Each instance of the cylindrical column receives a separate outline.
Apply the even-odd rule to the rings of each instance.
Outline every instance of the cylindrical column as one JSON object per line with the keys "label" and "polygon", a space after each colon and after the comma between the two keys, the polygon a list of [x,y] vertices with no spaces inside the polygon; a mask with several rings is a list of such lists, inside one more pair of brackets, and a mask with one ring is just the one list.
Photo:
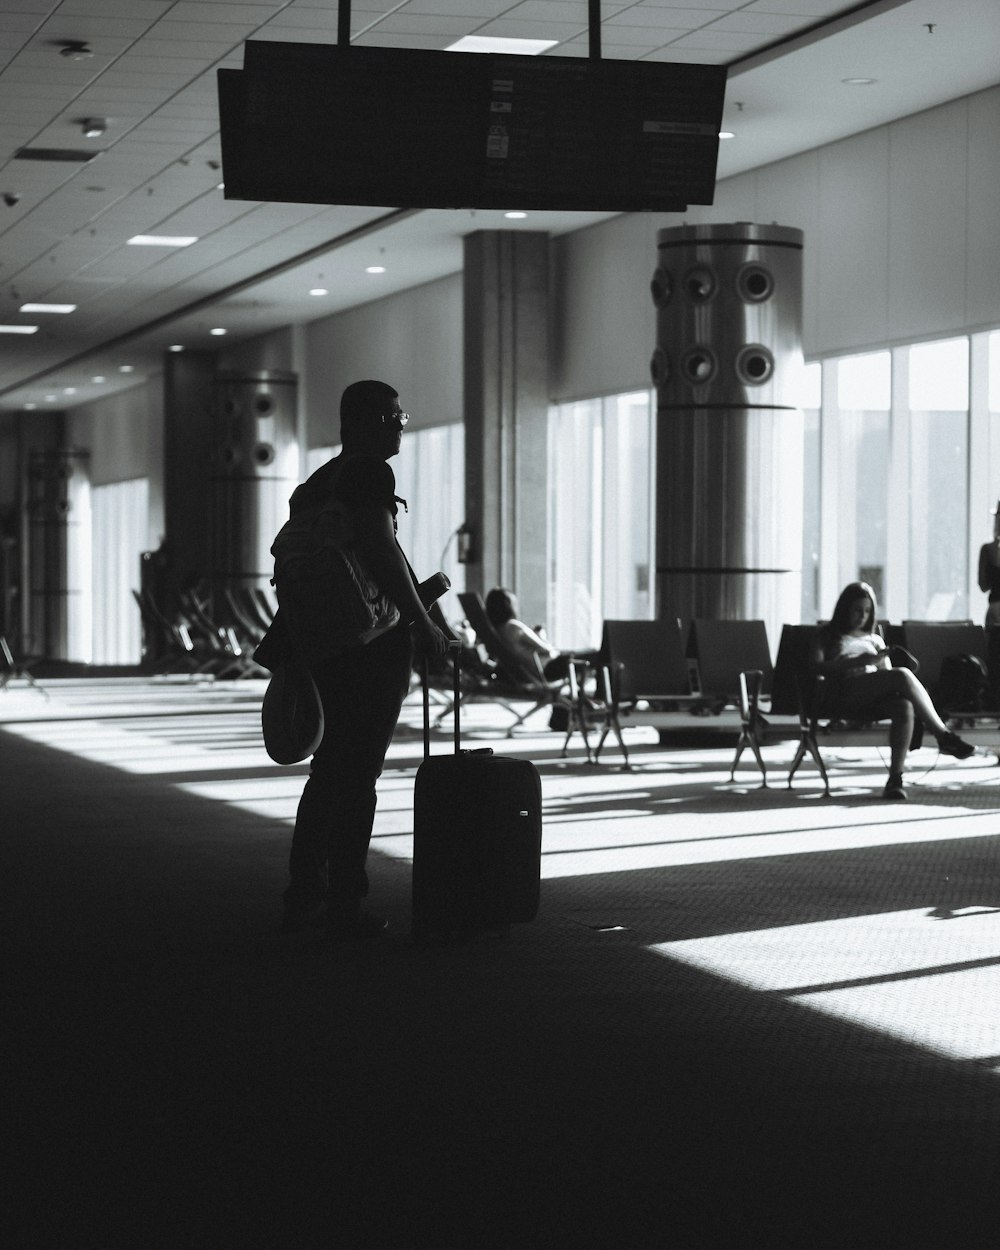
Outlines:
{"label": "cylindrical column", "polygon": [[227,585],[255,586],[265,584],[272,574],[273,562],[269,547],[287,516],[288,499],[297,484],[298,456],[296,438],[296,375],[269,370],[238,374],[219,374],[214,381],[212,411],[211,536],[211,577],[215,593]]}
{"label": "cylindrical column", "polygon": [[30,584],[28,639],[33,650],[50,659],[89,660],[90,638],[89,600],[82,580],[89,564],[90,533],[84,509],[89,453],[74,449],[48,449],[29,451],[27,501]]}
{"label": "cylindrical column", "polygon": [[803,501],[803,425],[798,403],[801,368],[801,282],[802,232],[793,228],[738,223],[669,228],[658,231],[658,266],[650,286],[657,311],[657,337],[651,368],[657,391],[657,615],[664,617],[765,620],[773,640],[784,622],[799,619]]}

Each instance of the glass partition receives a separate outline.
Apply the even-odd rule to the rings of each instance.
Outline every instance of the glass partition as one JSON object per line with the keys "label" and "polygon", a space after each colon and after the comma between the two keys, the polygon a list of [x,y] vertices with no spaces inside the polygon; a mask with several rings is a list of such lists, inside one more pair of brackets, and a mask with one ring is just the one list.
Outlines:
{"label": "glass partition", "polygon": [[909,348],[909,613],[913,618],[931,620],[964,619],[969,616],[967,538],[969,517],[968,493],[969,342],[964,338],[914,345]]}
{"label": "glass partition", "polygon": [[599,644],[604,618],[647,619],[652,615],[652,481],[655,458],[651,393],[642,391],[555,406],[549,415],[549,515],[550,567],[547,616],[549,634],[560,648],[590,649]]}
{"label": "glass partition", "polygon": [[801,558],[802,566],[801,619],[805,622],[816,621],[820,615],[820,537],[822,486],[820,437],[821,427],[821,399],[822,365],[816,361],[805,366],[802,373],[803,387],[800,404],[803,415],[803,476],[804,498]]}
{"label": "glass partition", "polygon": [[881,606],[884,602],[887,544],[889,437],[891,397],[891,357],[889,351],[842,358],[837,363],[837,383],[838,485],[838,583],[842,586],[859,579],[872,585]]}

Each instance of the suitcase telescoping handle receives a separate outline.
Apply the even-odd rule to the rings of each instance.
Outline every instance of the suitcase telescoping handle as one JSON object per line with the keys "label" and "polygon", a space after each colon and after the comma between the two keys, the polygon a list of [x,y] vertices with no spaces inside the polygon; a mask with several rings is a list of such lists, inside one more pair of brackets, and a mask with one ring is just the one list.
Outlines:
{"label": "suitcase telescoping handle", "polygon": [[[454,754],[460,754],[460,715],[459,711],[460,695],[461,643],[457,640],[449,642],[448,653],[452,659],[453,676],[452,707],[454,730]],[[420,659],[420,671],[423,694],[423,727],[424,759],[430,758],[430,691],[428,659],[424,654]]]}

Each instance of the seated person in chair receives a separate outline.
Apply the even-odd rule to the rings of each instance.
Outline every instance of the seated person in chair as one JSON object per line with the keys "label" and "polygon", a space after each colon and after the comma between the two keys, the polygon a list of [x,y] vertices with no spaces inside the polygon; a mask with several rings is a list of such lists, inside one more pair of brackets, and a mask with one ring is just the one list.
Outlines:
{"label": "seated person in chair", "polygon": [[818,631],[812,650],[811,670],[825,679],[821,713],[826,717],[867,722],[890,718],[890,772],[882,797],[894,801],[906,800],[902,773],[913,733],[915,717],[935,736],[940,752],[963,760],[974,754],[974,747],[949,730],[941,719],[925,687],[911,670],[893,667],[886,644],[877,631],[877,607],[875,593],[868,583],[857,582],[849,584],[841,593],[829,623]]}
{"label": "seated person in chair", "polygon": [[548,642],[543,626],[530,627],[518,618],[519,607],[516,595],[507,588],[495,587],[486,595],[485,606],[487,615],[496,632],[509,648],[530,667],[534,665],[536,656],[546,681],[556,681],[566,678],[570,659],[595,666],[601,662],[601,650],[568,653],[560,651]]}
{"label": "seated person in chair", "polygon": [[488,592],[485,601],[486,614],[501,640],[530,668],[534,668],[535,656],[547,679],[554,679],[565,675],[565,659],[560,672],[548,672],[548,664],[561,658],[561,653],[544,638],[544,629],[540,626],[533,629],[518,619],[519,607],[516,595],[506,588],[495,587]]}

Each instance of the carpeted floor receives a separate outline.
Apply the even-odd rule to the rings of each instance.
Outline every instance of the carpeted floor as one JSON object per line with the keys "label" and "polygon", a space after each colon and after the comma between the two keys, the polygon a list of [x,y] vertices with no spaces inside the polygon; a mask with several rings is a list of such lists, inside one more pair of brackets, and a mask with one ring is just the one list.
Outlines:
{"label": "carpeted floor", "polygon": [[957,766],[924,749],[912,757],[908,805],[878,801],[885,765],[871,750],[833,759],[833,798],[824,800],[811,769],[787,792],[778,747],[768,791],[748,762],[728,785],[729,747],[666,750],[649,731],[631,731],[634,770],[623,773],[613,752],[597,770],[544,731],[503,739],[501,711],[472,708],[468,740],[535,759],[542,771],[545,802],[542,915],[501,941],[418,949],[408,941],[412,777],[419,758],[418,707],[408,705],[386,766],[372,855],[373,902],[392,922],[384,941],[357,948],[328,948],[319,932],[284,938],[276,932],[290,828],[305,769],[272,766],[258,740],[259,683],[66,683],[0,692],[0,775],[3,789],[4,1087],[6,1244],[20,1248],[447,1248],[956,1247],[994,1244],[1000,1215],[1000,768],[986,755]]}

